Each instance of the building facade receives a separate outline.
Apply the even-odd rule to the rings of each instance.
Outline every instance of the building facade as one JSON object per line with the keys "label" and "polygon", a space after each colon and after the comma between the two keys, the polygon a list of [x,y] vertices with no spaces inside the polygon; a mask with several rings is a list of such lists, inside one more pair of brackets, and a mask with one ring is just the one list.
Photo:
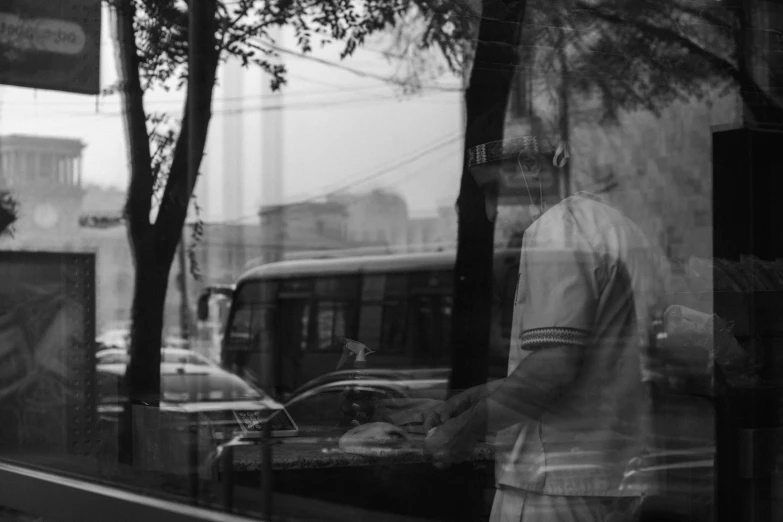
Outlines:
{"label": "building facade", "polygon": [[84,192],[82,186],[82,151],[85,146],[80,140],[22,135],[7,135],[0,138],[0,189],[9,190],[19,204],[19,218],[14,224],[14,237],[3,241],[4,248],[48,250],[74,250],[78,247],[75,241],[78,235],[78,217]]}

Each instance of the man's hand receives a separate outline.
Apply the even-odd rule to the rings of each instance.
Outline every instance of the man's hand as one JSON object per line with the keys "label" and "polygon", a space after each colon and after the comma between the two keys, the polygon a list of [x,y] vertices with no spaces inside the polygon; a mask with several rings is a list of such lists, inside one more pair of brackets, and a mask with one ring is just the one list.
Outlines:
{"label": "man's hand", "polygon": [[426,412],[424,416],[423,427],[426,434],[433,428],[443,425],[448,421],[464,413],[499,386],[503,380],[501,379],[484,385],[468,389],[451,397],[451,398]]}
{"label": "man's hand", "polygon": [[424,414],[423,428],[426,434],[432,429],[442,425],[469,409],[473,405],[474,401],[473,395],[475,389],[468,389],[454,396],[431,409]]}
{"label": "man's hand", "polygon": [[483,426],[473,410],[468,411],[451,419],[436,427],[432,431],[425,440],[425,451],[432,455],[437,468],[459,463],[469,458],[474,447],[484,434]]}

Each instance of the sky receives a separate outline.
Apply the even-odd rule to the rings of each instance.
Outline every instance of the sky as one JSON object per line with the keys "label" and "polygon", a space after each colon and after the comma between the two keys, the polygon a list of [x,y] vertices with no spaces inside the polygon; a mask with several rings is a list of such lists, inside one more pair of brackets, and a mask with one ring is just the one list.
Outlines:
{"label": "sky", "polygon": [[[335,191],[363,191],[380,188],[397,191],[406,199],[412,216],[434,215],[438,206],[453,204],[457,194],[462,154],[462,97],[459,91],[428,89],[414,96],[404,96],[389,83],[342,69],[340,64],[360,72],[387,78],[395,69],[377,50],[365,49],[340,63],[339,44],[315,51],[315,56],[332,65],[284,54],[289,80],[282,93],[272,95],[265,86],[265,79],[258,69],[240,71],[237,64],[229,64],[219,72],[220,85],[216,88],[208,145],[197,192],[210,221],[254,220],[259,204],[276,204],[313,199]],[[0,88],[0,135],[16,133],[81,139],[85,144],[83,182],[122,188],[128,183],[128,158],[119,95],[99,97],[4,86]],[[108,86],[117,79],[117,71],[109,18],[104,11],[101,57],[101,85]],[[156,91],[145,93],[146,108],[179,117],[184,93]],[[438,86],[457,87],[460,81],[451,75],[437,79]],[[293,50],[292,39],[283,34],[279,46]],[[274,138],[262,137],[264,122]]]}

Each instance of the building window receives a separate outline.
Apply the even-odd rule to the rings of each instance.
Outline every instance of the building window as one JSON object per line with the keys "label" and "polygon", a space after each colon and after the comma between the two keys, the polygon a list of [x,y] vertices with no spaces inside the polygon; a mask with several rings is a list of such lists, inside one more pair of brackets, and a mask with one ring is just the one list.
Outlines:
{"label": "building window", "polygon": [[51,181],[57,181],[55,157],[51,154],[41,154],[40,159],[40,166],[39,177],[46,180]]}
{"label": "building window", "polygon": [[236,256],[234,250],[230,248],[226,248],[226,267],[227,271],[233,273],[236,269]]}
{"label": "building window", "polygon": [[126,295],[131,289],[131,285],[130,276],[127,274],[119,274],[116,281],[116,289],[118,296]]}

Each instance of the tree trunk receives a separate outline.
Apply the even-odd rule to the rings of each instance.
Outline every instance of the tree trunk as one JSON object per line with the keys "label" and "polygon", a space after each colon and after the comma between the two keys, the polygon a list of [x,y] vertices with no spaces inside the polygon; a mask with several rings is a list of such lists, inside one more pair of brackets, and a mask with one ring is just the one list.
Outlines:
{"label": "tree trunk", "polygon": [[160,396],[160,372],[162,335],[165,303],[170,269],[173,259],[167,262],[158,258],[153,251],[136,249],[134,292],[131,310],[131,334],[130,359],[125,376],[125,384],[127,392],[127,401],[120,419],[119,434],[119,458],[121,463],[130,465],[134,463],[134,448],[133,427],[134,409],[159,406]]}
{"label": "tree trunk", "polygon": [[[494,225],[486,216],[484,196],[468,169],[465,157],[458,201],[458,239],[455,272],[455,295],[451,334],[452,361],[451,390],[459,390],[486,382],[488,372],[491,317],[492,313]],[[465,148],[492,141],[503,139],[508,101],[518,62],[521,25],[525,11],[526,0],[505,3],[497,0],[484,0],[476,50],[468,87],[465,94],[466,112]]]}
{"label": "tree trunk", "polygon": [[[186,112],[173,153],[172,161],[155,224],[149,222],[154,183],[151,167],[151,158],[139,71],[139,61],[133,28],[134,9],[131,0],[117,2],[117,35],[121,73],[124,85],[123,98],[131,167],[131,173],[125,213],[128,229],[128,235],[135,266],[135,282],[131,313],[130,362],[126,370],[125,381],[128,399],[119,427],[119,455],[121,463],[132,464],[137,459],[133,454],[133,407],[145,406],[158,407],[160,400],[160,353],[165,303],[170,272],[181,237],[196,179],[189,175],[189,155],[194,148],[198,159],[193,166],[197,169],[203,156],[211,113],[211,103],[220,50],[217,38],[202,37],[197,39],[199,62],[189,79],[188,100],[197,94],[196,110]],[[199,25],[193,29],[198,35],[217,35],[216,0],[191,1],[191,8],[199,10]],[[188,125],[193,118],[198,124]]]}

